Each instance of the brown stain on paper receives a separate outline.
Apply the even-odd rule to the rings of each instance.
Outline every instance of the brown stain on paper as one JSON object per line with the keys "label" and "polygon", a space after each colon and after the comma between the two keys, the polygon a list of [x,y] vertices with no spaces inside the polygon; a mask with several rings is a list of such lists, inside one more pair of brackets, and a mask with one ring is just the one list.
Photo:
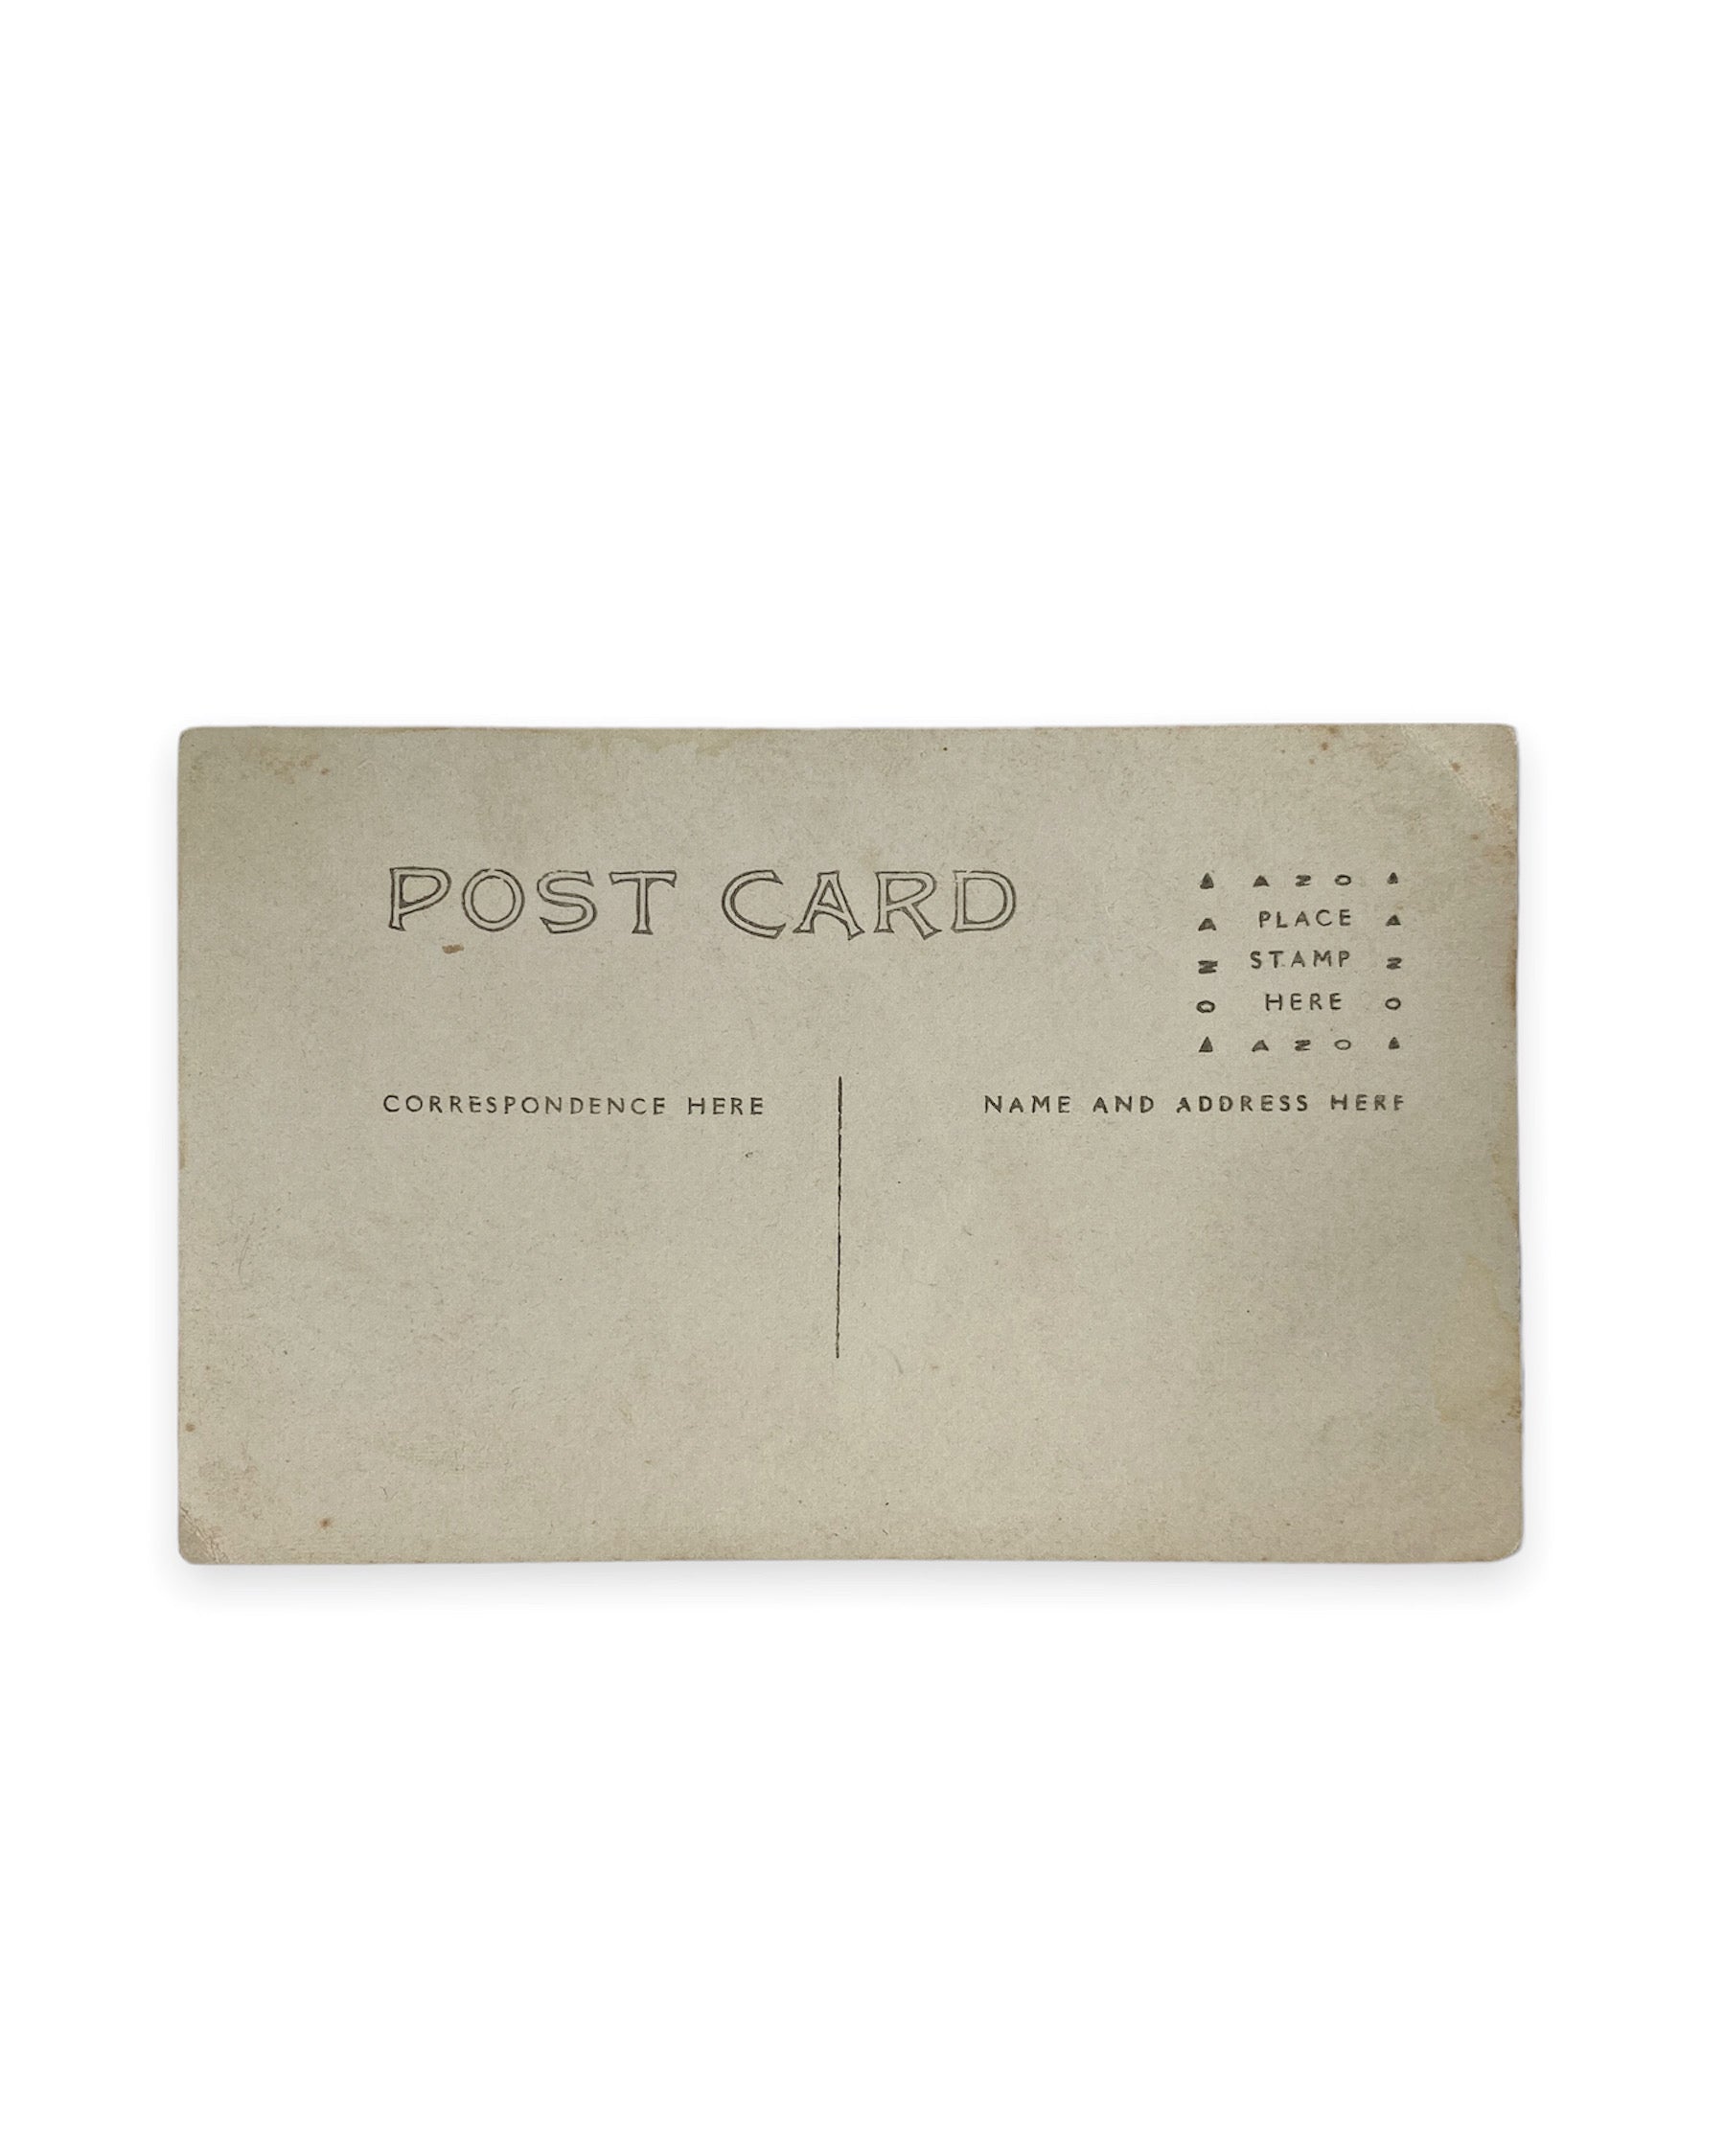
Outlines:
{"label": "brown stain on paper", "polygon": [[260,746],[258,753],[264,767],[286,784],[294,784],[300,775],[317,770],[320,775],[328,775],[328,767],[320,768],[319,752],[314,750],[296,758]]}
{"label": "brown stain on paper", "polygon": [[1432,1365],[1433,1394],[1439,1418],[1446,1424],[1478,1431],[1495,1422],[1517,1422],[1521,1402],[1519,1333],[1514,1314],[1505,1309],[1492,1274],[1481,1258],[1468,1257],[1435,1343]]}

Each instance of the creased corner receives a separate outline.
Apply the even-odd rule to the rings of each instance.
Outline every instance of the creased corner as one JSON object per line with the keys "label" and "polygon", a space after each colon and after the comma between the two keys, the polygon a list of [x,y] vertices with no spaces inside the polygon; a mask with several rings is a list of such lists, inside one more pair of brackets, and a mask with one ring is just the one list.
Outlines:
{"label": "creased corner", "polygon": [[1453,739],[1463,728],[1414,725],[1407,729],[1414,741],[1445,775],[1455,782],[1481,810],[1509,835],[1514,831],[1513,791],[1507,800],[1484,783],[1472,758],[1460,758],[1452,754]]}
{"label": "creased corner", "polygon": [[194,1564],[224,1563],[228,1561],[226,1553],[215,1532],[195,1519],[187,1507],[181,1506],[179,1514],[179,1550],[183,1559]]}

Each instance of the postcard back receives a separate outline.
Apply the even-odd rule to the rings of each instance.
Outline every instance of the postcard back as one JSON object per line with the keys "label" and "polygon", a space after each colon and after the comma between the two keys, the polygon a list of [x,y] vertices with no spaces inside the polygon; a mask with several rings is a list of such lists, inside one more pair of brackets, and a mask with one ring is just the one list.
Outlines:
{"label": "postcard back", "polygon": [[203,1562],[789,1557],[1437,1560],[1500,1557],[1520,1541],[1520,1383],[1514,1075],[1516,753],[1501,726],[1353,726],[908,731],[208,729],[182,741],[182,1550]]}

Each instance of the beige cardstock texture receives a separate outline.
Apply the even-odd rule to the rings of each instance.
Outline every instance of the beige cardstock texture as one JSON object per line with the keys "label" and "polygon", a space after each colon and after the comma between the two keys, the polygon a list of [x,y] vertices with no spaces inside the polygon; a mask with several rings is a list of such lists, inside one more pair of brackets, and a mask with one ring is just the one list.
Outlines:
{"label": "beige cardstock texture", "polygon": [[1354,725],[924,731],[205,729],[184,736],[181,762],[181,1549],[205,1563],[721,1558],[1444,1560],[1502,1557],[1521,1538],[1514,1026],[1516,820],[1514,735],[1505,727]]}

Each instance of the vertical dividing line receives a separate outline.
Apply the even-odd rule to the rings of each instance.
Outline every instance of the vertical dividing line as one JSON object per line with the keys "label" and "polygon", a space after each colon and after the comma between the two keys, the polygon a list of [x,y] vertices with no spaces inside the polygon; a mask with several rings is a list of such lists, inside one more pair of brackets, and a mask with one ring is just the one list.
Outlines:
{"label": "vertical dividing line", "polygon": [[835,1279],[835,1360],[840,1359],[841,1350],[842,1273],[843,1124],[843,1084],[841,1074],[837,1085],[836,1168],[836,1257]]}

